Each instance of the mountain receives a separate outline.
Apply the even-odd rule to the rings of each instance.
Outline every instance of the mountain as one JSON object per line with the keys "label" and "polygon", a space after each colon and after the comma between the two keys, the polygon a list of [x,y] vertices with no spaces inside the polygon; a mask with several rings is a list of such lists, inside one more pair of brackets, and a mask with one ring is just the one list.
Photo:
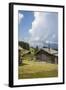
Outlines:
{"label": "mountain", "polygon": [[45,43],[43,47],[52,48],[58,50],[58,44],[57,44]]}

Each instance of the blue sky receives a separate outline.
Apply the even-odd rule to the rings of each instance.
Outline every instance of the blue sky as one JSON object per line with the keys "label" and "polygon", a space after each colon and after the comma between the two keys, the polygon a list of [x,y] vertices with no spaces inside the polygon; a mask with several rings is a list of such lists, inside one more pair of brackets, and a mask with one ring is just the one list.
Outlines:
{"label": "blue sky", "polygon": [[57,44],[58,42],[58,13],[56,12],[41,12],[27,11],[21,11],[23,10],[20,11],[19,9],[18,13],[18,17],[19,21],[18,26],[18,37],[19,41],[23,41],[27,42],[32,46],[37,46],[35,45],[42,46],[45,44],[43,43],[48,43]]}
{"label": "blue sky", "polygon": [[31,26],[33,19],[34,21],[33,12],[25,11],[19,11],[20,16],[22,13],[23,15],[24,16],[22,20],[19,21],[19,26],[18,27],[19,33],[18,31],[19,40],[23,40],[25,38],[29,37],[29,32],[28,31],[31,27]]}

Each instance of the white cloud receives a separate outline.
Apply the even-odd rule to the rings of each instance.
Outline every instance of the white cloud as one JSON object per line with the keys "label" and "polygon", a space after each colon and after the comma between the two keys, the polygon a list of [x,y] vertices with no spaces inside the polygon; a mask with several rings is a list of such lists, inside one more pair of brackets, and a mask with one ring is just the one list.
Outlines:
{"label": "white cloud", "polygon": [[[34,12],[34,21],[32,22],[32,28],[29,30],[29,33],[30,33],[30,44],[33,44],[33,41],[34,41],[34,46],[36,44],[36,45],[39,44],[40,45],[41,43],[38,42],[38,41],[40,41],[40,40],[43,41],[44,39],[46,39],[47,36],[48,35],[49,29],[47,28],[47,22],[46,22],[46,13],[43,13],[43,12]],[[37,43],[36,43],[37,42]]]}
{"label": "white cloud", "polygon": [[[57,16],[56,18],[57,14],[55,13],[41,12],[34,12],[34,19],[32,23],[32,27],[29,31],[30,37],[29,41],[31,45],[36,46],[37,45],[41,46],[39,45],[43,46],[42,45],[47,42],[46,41],[50,42],[48,41],[53,42],[56,40],[53,40],[57,37],[56,33],[57,35],[57,24],[56,26],[57,20]],[[55,14],[56,14],[56,15],[55,16]]]}
{"label": "white cloud", "polygon": [[24,15],[20,13],[18,14],[19,22],[20,24],[20,22],[24,17]]}
{"label": "white cloud", "polygon": [[46,40],[47,45],[48,43],[51,44],[57,44],[57,42],[51,41]]}
{"label": "white cloud", "polygon": [[41,29],[46,27],[46,19],[45,21],[46,14],[45,16],[43,12],[34,12],[34,18],[35,18],[33,22],[32,23],[32,28],[28,31],[33,35],[31,36],[35,35],[36,32],[39,32],[37,33],[41,32],[40,28]]}
{"label": "white cloud", "polygon": [[54,33],[52,36],[53,40],[56,36]]}

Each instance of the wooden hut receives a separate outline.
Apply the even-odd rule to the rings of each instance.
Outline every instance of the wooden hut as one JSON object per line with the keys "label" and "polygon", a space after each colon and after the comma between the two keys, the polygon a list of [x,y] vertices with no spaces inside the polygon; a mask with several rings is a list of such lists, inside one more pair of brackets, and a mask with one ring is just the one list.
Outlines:
{"label": "wooden hut", "polygon": [[21,55],[22,49],[19,45],[18,50],[18,62],[20,66],[22,63],[22,56]]}
{"label": "wooden hut", "polygon": [[36,55],[35,53],[36,60],[41,61],[43,61],[51,63],[58,64],[58,52],[52,49],[49,50],[48,48],[42,48],[44,49],[40,49],[37,53],[36,51]]}

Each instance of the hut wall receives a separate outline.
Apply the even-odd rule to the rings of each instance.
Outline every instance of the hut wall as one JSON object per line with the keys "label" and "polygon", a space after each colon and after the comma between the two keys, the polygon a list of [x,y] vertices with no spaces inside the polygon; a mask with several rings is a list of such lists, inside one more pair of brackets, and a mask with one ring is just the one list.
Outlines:
{"label": "hut wall", "polygon": [[58,58],[54,56],[52,56],[45,54],[37,54],[36,56],[36,60],[41,61],[45,61],[49,63],[57,64],[58,62]]}
{"label": "hut wall", "polygon": [[43,54],[38,54],[36,57],[37,60],[43,61],[47,61],[49,58],[47,55]]}
{"label": "hut wall", "polygon": [[55,64],[58,64],[58,57],[55,57]]}
{"label": "hut wall", "polygon": [[58,57],[53,55],[51,55],[47,53],[46,53],[43,51],[42,51],[36,54],[36,60],[41,61],[45,61],[49,63],[58,64]]}
{"label": "hut wall", "polygon": [[19,50],[18,55],[19,53],[18,60],[19,65],[23,64],[22,63],[21,52],[21,50]]}

